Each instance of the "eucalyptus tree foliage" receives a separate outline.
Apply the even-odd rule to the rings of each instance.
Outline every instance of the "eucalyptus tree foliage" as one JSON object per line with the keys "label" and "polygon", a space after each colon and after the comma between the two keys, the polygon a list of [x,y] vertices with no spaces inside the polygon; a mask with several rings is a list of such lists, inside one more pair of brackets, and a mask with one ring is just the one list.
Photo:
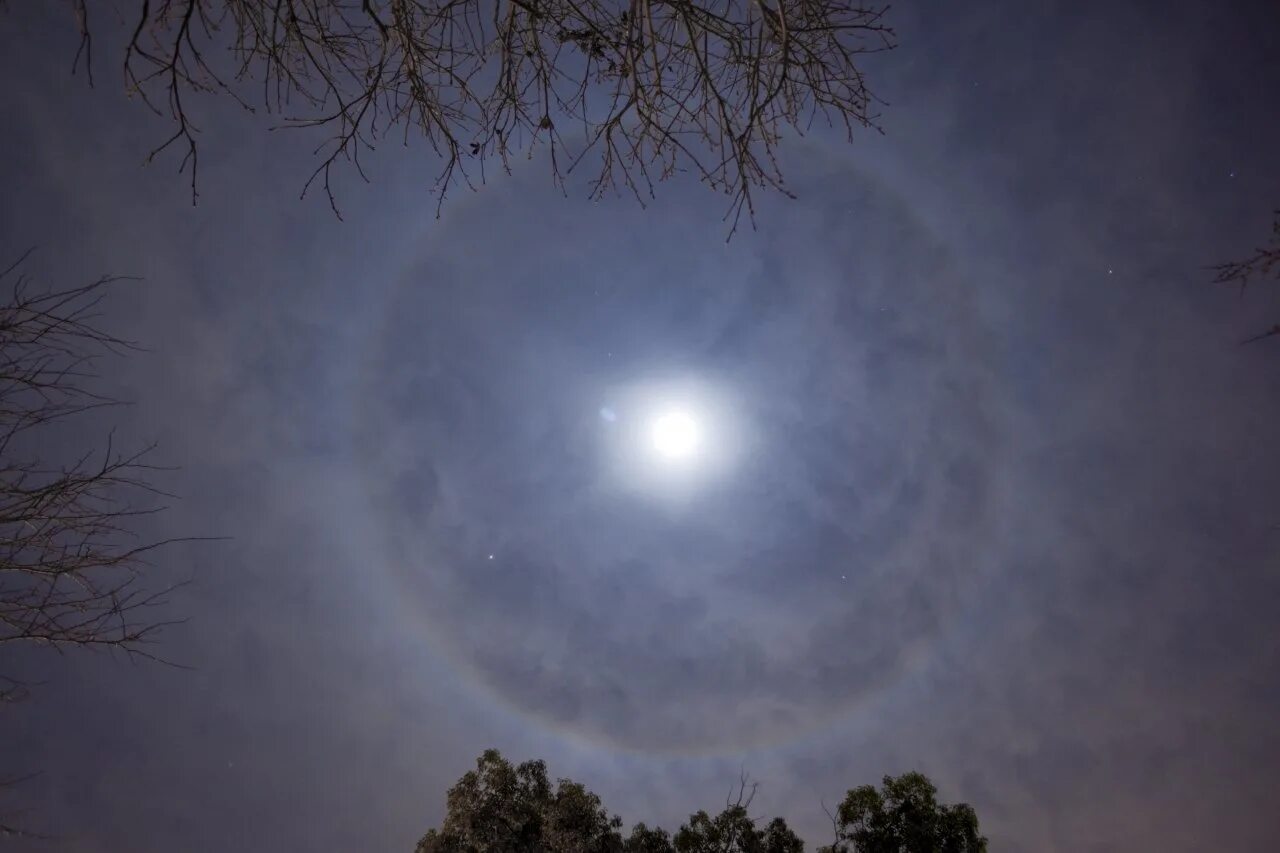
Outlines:
{"label": "eucalyptus tree foliage", "polygon": [[[429,831],[417,844],[416,853],[804,853],[804,844],[781,817],[766,821],[750,814],[756,788],[744,775],[718,814],[695,811],[674,835],[639,822],[624,838],[621,819],[608,813],[597,796],[579,784],[565,779],[551,785],[543,761],[531,761],[514,766],[493,749],[480,756],[476,769],[465,774],[449,791],[443,825]],[[932,784],[922,774],[910,773],[896,779],[886,777],[883,794],[868,786],[851,790],[835,817],[836,841],[824,853],[986,853],[986,840],[979,835],[976,815],[968,805],[939,806]]]}
{"label": "eucalyptus tree foliage", "polygon": [[696,812],[676,834],[674,842],[676,853],[803,853],[803,842],[789,828],[782,818],[775,818],[762,827],[749,815],[746,803],[736,803],[726,807],[721,813],[713,817],[704,811]]}
{"label": "eucalyptus tree foliage", "polygon": [[620,819],[605,812],[598,797],[579,784],[563,778],[552,786],[543,761],[527,761],[515,767],[495,750],[488,750],[478,759],[476,769],[468,772],[448,791],[446,815],[440,829],[432,829],[417,843],[417,853],[624,853]]}
{"label": "eucalyptus tree foliage", "polygon": [[821,849],[820,853],[985,853],[988,841],[980,834],[976,812],[968,804],[944,805],[937,803],[935,786],[920,772],[908,772],[896,778],[885,775],[880,791],[869,784],[850,790],[833,817],[836,838],[833,845]]}
{"label": "eucalyptus tree foliage", "polygon": [[646,200],[657,182],[684,171],[730,197],[730,219],[751,213],[755,188],[787,191],[774,155],[784,132],[804,133],[815,122],[833,125],[850,138],[857,127],[874,127],[877,103],[861,68],[864,55],[894,46],[884,9],[853,0],[132,0],[73,0],[82,36],[79,59],[89,63],[100,18],[122,15],[126,39],[122,68],[127,89],[172,123],[172,135],[152,153],[178,148],[196,191],[198,95],[219,95],[277,116],[279,124],[320,130],[319,162],[313,176],[335,204],[331,181],[335,166],[348,162],[359,172],[362,153],[390,135],[403,140],[417,134],[439,154],[442,164],[436,187],[441,199],[451,187],[481,181],[492,166],[508,170],[513,158],[545,146],[558,184],[572,172],[585,171],[593,195],[620,190]]}

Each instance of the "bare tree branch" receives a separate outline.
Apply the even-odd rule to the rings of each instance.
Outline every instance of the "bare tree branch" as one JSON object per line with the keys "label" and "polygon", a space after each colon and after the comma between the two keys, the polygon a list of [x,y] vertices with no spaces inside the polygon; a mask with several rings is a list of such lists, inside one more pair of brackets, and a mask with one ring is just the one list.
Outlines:
{"label": "bare tree branch", "polygon": [[26,255],[0,274],[8,299],[0,305],[0,648],[10,644],[38,644],[61,650],[73,647],[113,648],[132,656],[155,658],[149,647],[154,635],[169,623],[152,617],[175,585],[149,591],[138,582],[151,552],[168,542],[138,542],[130,522],[158,511],[153,498],[163,495],[149,480],[159,469],[147,461],[151,447],[121,453],[109,434],[105,446],[59,463],[43,457],[38,437],[30,434],[87,411],[120,404],[88,388],[96,357],[137,348],[133,343],[110,335],[95,325],[107,288],[120,279],[109,277],[66,290],[36,289],[20,270]]}
{"label": "bare tree branch", "polygon": [[[48,836],[35,832],[22,826],[25,810],[7,810],[0,813],[0,838],[21,838],[47,840]],[[30,774],[19,777],[0,779],[0,791],[7,791],[35,778],[39,774]]]}
{"label": "bare tree branch", "polygon": [[[174,132],[150,157],[176,145],[183,153],[180,169],[190,168],[194,201],[199,157],[190,96],[228,94],[248,110],[258,104],[290,126],[323,130],[318,164],[303,190],[319,184],[337,214],[333,170],[344,163],[365,177],[360,155],[394,131],[422,136],[444,161],[435,184],[439,205],[452,188],[484,180],[489,161],[508,171],[513,157],[549,148],[553,179],[563,188],[570,172],[587,168],[591,194],[627,192],[643,204],[659,181],[686,170],[729,199],[730,234],[754,208],[754,189],[787,192],[775,155],[783,131],[803,132],[821,120],[851,136],[855,127],[874,127],[876,102],[858,65],[862,55],[893,47],[893,32],[884,22],[885,8],[858,5],[861,0],[139,0],[123,62],[127,88],[174,125]],[[77,0],[84,52],[89,49],[86,0]]]}
{"label": "bare tree branch", "polygon": [[[1215,273],[1212,283],[1238,285],[1242,295],[1251,280],[1269,278],[1280,281],[1280,210],[1276,210],[1273,223],[1270,245],[1257,248],[1252,255],[1244,259],[1220,264],[1209,268]],[[1267,330],[1241,341],[1242,345],[1280,335],[1280,323]]]}
{"label": "bare tree branch", "polygon": [[[142,580],[150,554],[170,541],[140,541],[134,525],[139,518],[160,511],[156,499],[165,495],[151,483],[158,468],[148,461],[150,446],[122,453],[109,433],[104,445],[63,459],[50,458],[47,431],[74,416],[121,403],[92,389],[95,361],[100,355],[135,350],[137,345],[107,333],[98,324],[101,302],[118,278],[104,277],[84,286],[61,290],[36,287],[22,271],[30,252],[0,272],[0,656],[24,646],[37,646],[63,652],[73,649],[100,649],[121,652],[128,657],[162,661],[152,646],[158,633],[174,622],[161,615],[168,593],[182,584],[147,587]],[[22,700],[33,685],[0,672],[0,705]],[[0,812],[0,835],[40,837],[22,827],[21,812]]]}

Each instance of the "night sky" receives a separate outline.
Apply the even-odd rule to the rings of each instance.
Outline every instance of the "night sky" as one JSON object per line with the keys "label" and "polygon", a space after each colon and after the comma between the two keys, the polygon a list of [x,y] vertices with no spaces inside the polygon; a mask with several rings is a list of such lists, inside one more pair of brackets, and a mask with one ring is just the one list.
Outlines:
{"label": "night sky", "polygon": [[[392,142],[338,182],[339,222],[321,195],[298,200],[318,140],[216,100],[199,101],[202,155],[198,206],[173,157],[142,165],[169,127],[121,92],[118,27],[104,18],[95,45],[95,88],[70,73],[76,26],[63,6],[0,14],[0,184],[5,258],[38,246],[28,269],[50,284],[80,284],[108,272],[141,277],[113,292],[104,325],[148,349],[102,365],[102,389],[136,402],[49,437],[51,455],[69,453],[84,436],[159,445],[160,485],[178,496],[166,513],[140,522],[144,536],[227,536],[169,547],[153,569],[155,582],[193,580],[173,597],[162,652],[189,671],[98,655],[8,655],[6,666],[44,681],[27,702],[4,710],[0,746],[5,776],[40,771],[6,800],[59,841],[15,843],[16,851],[406,851],[443,815],[445,789],[490,745],[584,783],[625,819],[675,827],[694,809],[717,809],[743,767],[761,783],[758,811],[783,815],[812,846],[831,838],[822,805],[886,774],[922,769],[947,801],[971,802],[995,851],[1273,850],[1280,816],[1280,339],[1237,345],[1280,318],[1280,288],[1216,289],[1205,266],[1244,255],[1265,240],[1280,196],[1280,26],[1275,4],[909,3],[890,12],[901,47],[866,61],[886,132],[787,139],[781,166],[798,199],[766,197],[755,222],[725,244],[724,198],[677,176],[650,206],[555,189],[539,156],[448,200],[438,220],[430,187],[439,165],[421,145]],[[671,405],[696,417],[702,445],[686,462],[658,459],[647,444],[649,419]]]}

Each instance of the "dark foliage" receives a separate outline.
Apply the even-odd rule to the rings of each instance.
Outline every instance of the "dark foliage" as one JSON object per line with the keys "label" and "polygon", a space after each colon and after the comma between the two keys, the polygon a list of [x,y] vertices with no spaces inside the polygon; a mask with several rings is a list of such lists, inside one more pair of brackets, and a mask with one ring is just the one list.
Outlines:
{"label": "dark foliage", "polygon": [[[553,787],[540,760],[513,766],[494,749],[479,757],[476,769],[465,774],[448,793],[446,815],[440,828],[429,830],[416,846],[416,853],[803,853],[804,844],[781,817],[765,822],[749,813],[756,788],[744,776],[716,816],[700,809],[673,835],[638,822],[625,839],[620,832],[621,820],[605,811],[598,797],[577,783],[562,778]],[[944,806],[937,803],[933,785],[920,773],[908,773],[896,779],[885,777],[883,793],[867,786],[850,790],[835,819],[837,842],[824,850],[833,853],[986,853],[986,840],[979,835],[976,813],[967,805]]]}

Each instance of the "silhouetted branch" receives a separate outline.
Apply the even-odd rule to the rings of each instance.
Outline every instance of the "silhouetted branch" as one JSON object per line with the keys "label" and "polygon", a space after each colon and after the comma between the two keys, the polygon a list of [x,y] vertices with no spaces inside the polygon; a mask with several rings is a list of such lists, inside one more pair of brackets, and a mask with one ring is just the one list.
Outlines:
{"label": "silhouetted branch", "polygon": [[150,448],[121,453],[109,434],[105,446],[60,463],[47,459],[27,434],[90,410],[120,404],[88,388],[95,359],[101,354],[136,349],[133,343],[111,335],[95,325],[106,289],[120,279],[108,277],[67,290],[36,289],[19,269],[27,254],[0,274],[8,298],[0,307],[0,646],[28,642],[61,650],[72,647],[113,648],[132,656],[155,658],[149,647],[154,635],[170,622],[151,617],[174,586],[148,591],[138,584],[149,554],[167,542],[138,542],[130,522],[157,509],[134,502],[163,494],[149,482],[158,469],[147,461]]}
{"label": "silhouetted branch", "polygon": [[758,791],[758,783],[753,781],[745,770],[740,770],[740,777],[735,791],[732,787],[725,801],[725,808],[739,808],[745,811],[749,808]]}
{"label": "silhouetted branch", "polygon": [[774,154],[784,128],[803,133],[816,119],[844,129],[874,126],[876,102],[856,61],[864,54],[892,48],[893,32],[883,21],[885,8],[865,7],[854,0],[328,0],[140,0],[124,62],[126,83],[150,108],[174,122],[174,132],[151,156],[177,145],[183,149],[182,170],[190,165],[194,200],[198,151],[188,94],[225,93],[252,110],[247,91],[262,86],[255,100],[293,127],[320,128],[329,133],[304,192],[318,182],[336,213],[333,167],[346,162],[364,177],[360,156],[394,129],[421,134],[444,161],[435,183],[440,201],[458,182],[472,187],[473,169],[483,181],[490,160],[508,170],[513,156],[547,145],[556,184],[593,156],[591,193],[626,192],[643,203],[657,182],[686,169],[730,198],[731,234],[744,211],[752,215],[756,187],[787,192]]}
{"label": "silhouetted branch", "polygon": [[[50,837],[22,826],[22,820],[27,810],[11,810],[0,812],[0,838],[21,838],[39,840],[49,840]],[[17,777],[0,779],[0,792],[7,791],[33,779],[40,775],[35,773]]]}
{"label": "silhouetted branch", "polygon": [[0,674],[0,704],[6,704],[21,701],[29,695],[30,684],[20,680]]}
{"label": "silhouetted branch", "polygon": [[[166,496],[151,481],[160,469],[148,461],[151,447],[121,452],[110,432],[102,446],[62,458],[51,458],[45,431],[75,416],[121,403],[92,389],[95,361],[104,354],[121,354],[138,348],[134,343],[110,334],[99,326],[101,302],[119,277],[103,277],[86,285],[60,290],[36,287],[22,269],[30,252],[0,272],[0,654],[26,644],[63,652],[73,649],[104,649],[166,663],[153,649],[157,633],[175,622],[160,615],[168,594],[181,583],[150,588],[142,582],[149,558],[158,548],[179,540],[142,541],[134,522],[161,509],[155,499]],[[0,673],[0,704],[25,698],[31,684]],[[21,828],[20,813],[0,813],[0,835],[43,837]]]}
{"label": "silhouetted branch", "polygon": [[[1244,259],[1220,264],[1210,268],[1214,273],[1213,284],[1237,284],[1242,294],[1251,280],[1271,278],[1280,281],[1280,210],[1276,210],[1273,225],[1270,245],[1257,248],[1252,255]],[[1280,323],[1267,330],[1242,341],[1243,345],[1275,336],[1280,336]]]}

